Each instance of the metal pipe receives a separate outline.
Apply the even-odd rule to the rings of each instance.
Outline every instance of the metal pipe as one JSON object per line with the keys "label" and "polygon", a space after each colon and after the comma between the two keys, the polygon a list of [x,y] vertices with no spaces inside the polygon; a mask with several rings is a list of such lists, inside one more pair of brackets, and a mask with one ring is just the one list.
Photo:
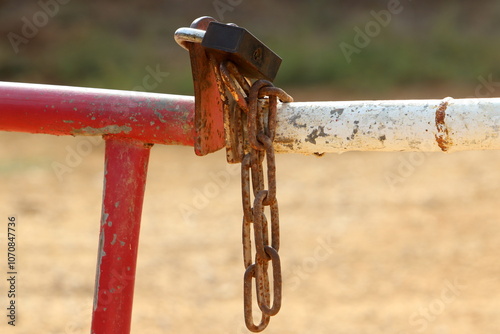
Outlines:
{"label": "metal pipe", "polygon": [[100,230],[95,289],[91,334],[128,334],[130,330],[133,297],[141,216],[150,148],[152,146],[136,140],[112,137],[106,137],[103,203]]}
{"label": "metal pipe", "polygon": [[309,154],[329,152],[338,153],[349,151],[404,151],[449,152],[465,150],[481,150],[500,149],[500,98],[478,99],[457,99],[447,98],[443,100],[348,101],[344,102],[308,102],[280,104],[278,111],[278,121],[275,142],[276,151],[282,153],[300,153]]}
{"label": "metal pipe", "polygon": [[0,82],[0,130],[9,131],[63,135],[83,136],[113,134],[140,140],[147,143],[172,144],[194,146],[194,97],[187,96],[101,89],[46,85]]}
{"label": "metal pipe", "polygon": [[[478,99],[446,99],[442,100],[347,101],[331,102],[297,102],[281,104],[278,109],[278,119],[275,149],[281,153],[340,153],[348,151],[439,151],[450,152],[464,150],[500,149],[500,98]],[[0,130],[61,135],[102,135],[111,134],[136,139],[148,143],[173,144],[193,146],[195,138],[194,121],[194,98],[189,96],[58,86],[0,82]],[[217,142],[221,140],[222,133],[206,133],[206,140]]]}

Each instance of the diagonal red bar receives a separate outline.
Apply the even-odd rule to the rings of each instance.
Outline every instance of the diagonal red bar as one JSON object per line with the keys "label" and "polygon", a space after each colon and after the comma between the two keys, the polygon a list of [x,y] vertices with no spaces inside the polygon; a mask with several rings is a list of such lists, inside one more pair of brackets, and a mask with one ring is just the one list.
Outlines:
{"label": "diagonal red bar", "polygon": [[104,189],[98,255],[92,325],[91,334],[128,334],[130,330],[137,256],[142,209],[149,155],[151,146],[135,140],[110,137],[105,137],[106,141],[104,180]]}

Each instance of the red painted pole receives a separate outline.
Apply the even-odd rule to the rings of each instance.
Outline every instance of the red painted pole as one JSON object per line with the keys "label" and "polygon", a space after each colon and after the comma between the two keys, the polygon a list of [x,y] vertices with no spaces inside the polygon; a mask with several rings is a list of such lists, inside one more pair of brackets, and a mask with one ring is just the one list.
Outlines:
{"label": "red painted pole", "polygon": [[100,136],[110,134],[124,137],[137,139],[147,143],[169,144],[193,146],[195,137],[194,124],[194,98],[190,96],[88,88],[34,84],[0,82],[0,131],[9,131],[61,135],[84,136]]}
{"label": "red painted pole", "polygon": [[96,281],[91,334],[129,334],[130,330],[138,246],[141,216],[150,148],[150,145],[131,139],[112,137],[106,137],[103,203],[96,274]]}

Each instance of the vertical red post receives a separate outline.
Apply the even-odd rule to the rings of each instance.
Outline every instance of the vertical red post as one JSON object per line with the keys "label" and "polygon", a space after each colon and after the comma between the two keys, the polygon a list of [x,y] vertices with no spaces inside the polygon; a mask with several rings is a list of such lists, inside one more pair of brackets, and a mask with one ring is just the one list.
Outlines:
{"label": "vertical red post", "polygon": [[91,334],[126,334],[130,333],[132,307],[141,216],[149,156],[151,145],[133,139],[106,137],[103,204],[101,220],[94,301]]}

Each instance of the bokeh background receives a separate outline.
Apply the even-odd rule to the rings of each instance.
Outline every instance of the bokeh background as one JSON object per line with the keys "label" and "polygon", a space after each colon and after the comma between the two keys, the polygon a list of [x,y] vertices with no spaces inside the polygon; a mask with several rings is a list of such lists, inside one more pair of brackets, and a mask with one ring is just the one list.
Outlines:
{"label": "bokeh background", "polygon": [[[275,83],[292,94],[297,101],[318,100],[497,97],[500,89],[500,3],[496,1],[432,1],[428,0],[346,1],[264,1],[260,0],[178,1],[27,1],[0,1],[0,80],[133,90],[140,87],[151,69],[163,72],[151,92],[193,94],[188,54],[173,41],[173,31],[204,15],[246,27],[285,59]],[[266,333],[408,334],[413,333],[496,333],[500,332],[499,273],[500,214],[497,208],[500,197],[500,153],[495,151],[446,154],[356,152],[319,158],[294,155],[278,156],[278,180],[282,227],[282,262],[285,283],[283,309],[272,321]],[[132,333],[245,333],[242,312],[241,210],[237,167],[226,165],[223,151],[201,158],[194,155],[192,148],[155,146],[152,151],[144,209]],[[104,144],[98,140],[0,132],[0,219],[5,222],[8,214],[19,217],[19,322],[15,329],[0,321],[0,333],[89,333],[102,189]],[[358,28],[363,30],[375,20],[372,11],[378,13],[395,5],[399,10],[348,62],[340,47],[344,42],[354,46]],[[85,140],[92,148],[68,174],[58,175],[52,165],[67,162],[68,154],[80,147]],[[51,12],[29,37],[23,34],[23,26]],[[6,303],[6,282],[0,279],[0,304]],[[4,232],[0,232],[0,254],[6,254]],[[13,34],[25,39],[13,47]]]}

